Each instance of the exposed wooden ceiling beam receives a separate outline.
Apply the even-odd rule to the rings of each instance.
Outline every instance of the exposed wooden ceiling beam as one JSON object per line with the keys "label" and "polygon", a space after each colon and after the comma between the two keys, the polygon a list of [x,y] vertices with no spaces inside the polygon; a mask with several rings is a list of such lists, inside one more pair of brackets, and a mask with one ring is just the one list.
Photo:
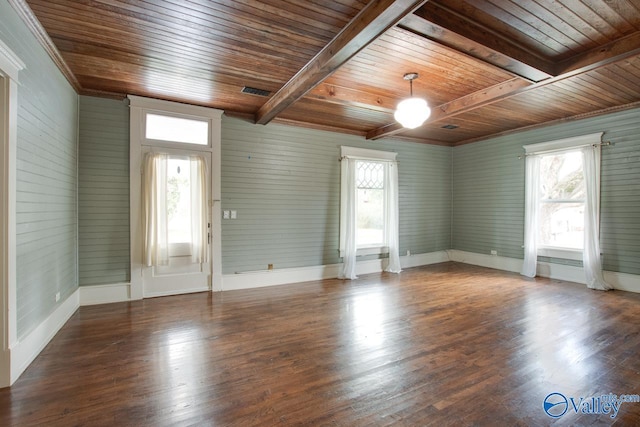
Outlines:
{"label": "exposed wooden ceiling beam", "polygon": [[636,32],[626,36],[573,57],[561,62],[556,65],[556,75],[566,77],[579,74],[640,54],[640,32]]}
{"label": "exposed wooden ceiling beam", "polygon": [[[640,32],[637,32],[597,48],[558,64],[557,68],[561,75],[536,83],[522,86],[513,83],[515,79],[488,89],[471,94],[436,108],[429,119],[429,123],[440,120],[511,97],[524,92],[542,87],[621,61],[640,53]],[[397,123],[392,123],[367,132],[367,139],[377,139],[397,134],[406,130]],[[441,107],[452,104],[444,110]],[[499,91],[493,89],[503,86]],[[494,100],[490,99],[492,95],[496,96]],[[483,91],[487,93],[482,96]]]}
{"label": "exposed wooden ceiling beam", "polygon": [[434,3],[432,8],[427,11],[424,7],[402,19],[398,26],[414,33],[493,65],[534,82],[538,82],[556,75],[554,66],[552,62],[532,52],[499,34],[442,5]]}
{"label": "exposed wooden ceiling beam", "polygon": [[311,98],[335,104],[354,106],[382,112],[393,114],[397,101],[395,98],[380,95],[325,83],[321,83],[305,95],[305,98]]}
{"label": "exposed wooden ceiling beam", "polygon": [[[462,97],[434,108],[428,120],[431,123],[447,119],[474,109],[494,103],[511,96],[534,84],[526,80],[518,77]],[[397,122],[369,131],[365,138],[373,140],[394,135],[407,130]]]}
{"label": "exposed wooden ceiling beam", "polygon": [[267,124],[281,112],[299,99],[333,73],[355,55],[390,28],[395,25],[405,16],[424,4],[428,0],[373,0],[351,20],[348,25],[260,108],[256,115],[256,124]]}

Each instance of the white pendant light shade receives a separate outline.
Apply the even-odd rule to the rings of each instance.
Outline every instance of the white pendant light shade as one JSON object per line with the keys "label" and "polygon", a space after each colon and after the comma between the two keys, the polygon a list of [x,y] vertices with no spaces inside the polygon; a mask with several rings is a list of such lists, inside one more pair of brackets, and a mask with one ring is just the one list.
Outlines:
{"label": "white pendant light shade", "polygon": [[398,105],[394,117],[403,127],[410,129],[414,129],[422,125],[427,120],[431,113],[431,110],[425,100],[420,98],[413,97],[403,100]]}
{"label": "white pendant light shade", "polygon": [[431,110],[425,100],[421,98],[413,97],[413,81],[419,77],[418,73],[413,72],[411,73],[406,73],[403,78],[409,81],[410,85],[410,98],[402,100],[397,106],[394,117],[404,128],[415,129],[423,124],[431,114]]}

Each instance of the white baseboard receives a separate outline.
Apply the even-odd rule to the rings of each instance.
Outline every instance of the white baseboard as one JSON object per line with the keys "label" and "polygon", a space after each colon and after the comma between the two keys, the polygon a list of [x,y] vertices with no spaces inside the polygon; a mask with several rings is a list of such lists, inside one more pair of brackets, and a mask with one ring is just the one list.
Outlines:
{"label": "white baseboard", "polygon": [[[340,264],[258,271],[224,275],[222,279],[222,289],[213,290],[236,290],[326,279],[338,277]],[[80,306],[131,301],[131,283],[118,283],[116,284],[94,285],[80,286]],[[449,261],[447,251],[439,251],[431,253],[419,254],[400,257],[402,268],[407,268]],[[370,260],[358,262],[357,267],[357,274],[368,274],[382,271],[384,260]],[[144,297],[162,296],[153,294]]]}
{"label": "white baseboard", "polygon": [[[223,291],[255,288],[262,287],[319,280],[337,278],[341,264],[333,264],[329,265],[269,270],[223,275]],[[447,251],[436,252],[400,257],[402,268],[407,268],[449,261]],[[356,273],[359,275],[382,272],[387,260],[377,259],[357,262]]]}
{"label": "white baseboard", "polygon": [[0,354],[0,389],[5,387],[9,387],[12,383],[11,382],[11,374],[10,365],[11,367],[10,358],[10,351],[4,348],[3,344]]}
{"label": "white baseboard", "polygon": [[640,293],[640,275],[638,275],[623,273],[607,271],[603,272],[605,281],[610,284],[614,287],[614,289],[631,292]]}
{"label": "white baseboard", "polygon": [[[334,278],[338,276],[340,264],[329,265],[257,271],[223,275],[222,288],[223,291],[246,289],[280,285],[285,284],[320,280]],[[373,266],[371,261],[361,262],[357,264],[357,274],[366,274],[377,270],[381,271],[381,260],[374,260]]]}
{"label": "white baseboard", "polygon": [[80,306],[80,292],[78,288],[74,293],[70,296],[52,313],[37,327],[23,339],[19,341],[10,349],[11,365],[11,375],[10,382],[12,385],[27,368]]}
{"label": "white baseboard", "polygon": [[118,284],[95,285],[79,286],[80,295],[80,305],[82,306],[99,304],[130,301],[130,283],[116,283]]}
{"label": "white baseboard", "polygon": [[448,250],[449,260],[452,261],[464,263],[491,268],[501,270],[515,272],[520,272],[522,265],[522,260],[505,257],[468,252],[456,250]]}
{"label": "white baseboard", "polygon": [[[222,290],[236,290],[328,279],[337,278],[341,264],[257,271],[235,274],[225,274],[222,279]],[[491,268],[519,273],[522,265],[522,260],[518,259],[454,250],[448,250],[400,257],[402,269],[450,261],[454,261]],[[80,286],[80,305],[87,305],[131,301],[129,283],[119,283],[106,285]],[[547,263],[538,263],[538,276],[581,283],[585,282],[581,267]],[[640,293],[640,276],[614,272],[604,271],[605,279],[617,289]],[[357,275],[382,272],[384,260],[369,260],[357,262]]]}
{"label": "white baseboard", "polygon": [[450,261],[448,251],[442,250],[444,251],[440,251],[428,253],[418,254],[407,256],[401,256],[400,259],[402,268],[409,268],[422,266],[445,262]]}
{"label": "white baseboard", "polygon": [[[522,266],[522,260],[504,257],[474,253],[456,250],[450,250],[449,253],[450,260],[465,263],[507,271],[519,273]],[[542,277],[584,284],[586,283],[583,268],[569,265],[558,264],[542,262],[537,262],[537,275]],[[612,285],[614,289],[632,292],[640,293],[640,275],[629,274],[609,271],[603,271],[605,281]]]}
{"label": "white baseboard", "polygon": [[[537,271],[540,276],[558,280],[569,281],[584,284],[586,284],[583,268],[574,266],[538,262]],[[636,275],[603,270],[603,274],[605,281],[611,285],[614,289],[619,290],[640,293],[640,275]]]}

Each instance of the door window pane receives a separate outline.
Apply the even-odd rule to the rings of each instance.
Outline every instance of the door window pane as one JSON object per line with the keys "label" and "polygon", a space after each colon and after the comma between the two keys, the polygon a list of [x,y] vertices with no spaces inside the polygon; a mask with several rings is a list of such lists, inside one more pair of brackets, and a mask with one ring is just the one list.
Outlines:
{"label": "door window pane", "polygon": [[148,113],[146,117],[145,139],[149,139],[172,142],[186,143],[202,145],[208,145],[209,125],[207,121],[188,119]]}
{"label": "door window pane", "polygon": [[170,256],[186,256],[191,255],[192,224],[191,223],[191,202],[190,163],[188,159],[176,158],[169,158],[167,166],[167,209],[168,239]]}

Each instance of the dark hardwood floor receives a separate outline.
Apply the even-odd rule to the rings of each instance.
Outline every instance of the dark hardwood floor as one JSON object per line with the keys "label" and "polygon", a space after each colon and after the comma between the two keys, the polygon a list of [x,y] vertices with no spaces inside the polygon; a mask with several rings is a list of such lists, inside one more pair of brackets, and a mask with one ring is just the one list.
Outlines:
{"label": "dark hardwood floor", "polygon": [[[332,425],[346,426],[541,425],[640,425],[640,403],[622,403],[616,417],[581,413],[590,397],[640,393],[640,294],[592,291],[582,285],[539,279],[532,280],[513,274],[453,262],[402,271],[401,275],[373,274],[354,281],[329,280],[251,290],[211,294],[205,293],[80,308],[12,388],[0,389],[0,425],[93,426],[215,426]],[[567,412],[556,420],[543,411],[543,400],[554,391],[568,398]],[[577,403],[585,397],[576,415],[570,399]],[[549,411],[561,411],[562,403]]]}

